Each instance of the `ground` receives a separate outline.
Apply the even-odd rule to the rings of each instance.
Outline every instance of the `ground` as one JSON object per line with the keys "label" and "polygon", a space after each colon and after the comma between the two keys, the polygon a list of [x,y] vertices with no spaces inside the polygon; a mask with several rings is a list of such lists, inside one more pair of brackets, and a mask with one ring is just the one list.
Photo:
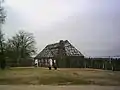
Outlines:
{"label": "ground", "polygon": [[[48,70],[48,68],[40,68],[28,67],[26,68],[11,68],[4,70],[5,71],[0,70],[0,84],[3,85],[50,85],[54,86],[59,85],[92,85],[109,86],[120,86],[120,72],[118,71],[99,70],[97,69],[75,69],[77,68],[69,69],[71,68],[67,69],[66,68],[55,70]],[[2,89],[0,89],[0,90],[4,90]]]}
{"label": "ground", "polygon": [[0,90],[120,90],[120,86],[99,86],[89,85],[85,86],[87,85],[83,86],[85,85],[75,86],[47,86],[33,85],[17,85],[19,86],[11,85],[0,85]]}

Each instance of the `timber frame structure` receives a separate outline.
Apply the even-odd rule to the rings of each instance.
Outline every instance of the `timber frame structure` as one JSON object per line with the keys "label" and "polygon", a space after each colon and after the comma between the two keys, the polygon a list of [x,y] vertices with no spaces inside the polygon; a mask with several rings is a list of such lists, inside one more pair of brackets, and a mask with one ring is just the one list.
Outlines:
{"label": "timber frame structure", "polygon": [[84,56],[81,52],[74,47],[68,40],[62,41],[64,40],[60,40],[60,41],[59,43],[51,44],[47,45],[34,59],[37,59],[39,62],[39,66],[47,66],[48,62],[48,60],[49,58],[56,59],[57,65],[57,66],[62,68],[62,67],[64,68],[69,67],[67,68],[74,67],[80,67],[80,63],[82,59],[83,61]]}

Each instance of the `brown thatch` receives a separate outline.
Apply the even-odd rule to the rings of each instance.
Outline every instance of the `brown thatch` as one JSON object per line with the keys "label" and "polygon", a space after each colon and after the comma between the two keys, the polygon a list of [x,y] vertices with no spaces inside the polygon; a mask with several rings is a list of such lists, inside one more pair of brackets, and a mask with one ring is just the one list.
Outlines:
{"label": "brown thatch", "polygon": [[75,56],[84,57],[82,53],[78,50],[70,43],[69,42],[68,40],[62,41],[64,40],[60,40],[60,42],[58,43],[47,45],[35,58],[35,59],[48,58],[53,58],[59,56]]}

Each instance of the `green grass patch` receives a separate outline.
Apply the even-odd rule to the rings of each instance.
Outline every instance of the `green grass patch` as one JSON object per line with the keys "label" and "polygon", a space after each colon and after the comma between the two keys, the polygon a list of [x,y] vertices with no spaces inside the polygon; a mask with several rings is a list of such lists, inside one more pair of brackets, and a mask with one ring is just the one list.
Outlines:
{"label": "green grass patch", "polygon": [[88,84],[99,85],[120,85],[120,72],[115,72],[99,70],[79,69],[60,69],[56,71],[54,70],[49,70],[46,68],[9,68],[11,69],[1,70],[0,71],[0,84],[4,85],[8,84],[7,85],[38,85],[84,85]]}

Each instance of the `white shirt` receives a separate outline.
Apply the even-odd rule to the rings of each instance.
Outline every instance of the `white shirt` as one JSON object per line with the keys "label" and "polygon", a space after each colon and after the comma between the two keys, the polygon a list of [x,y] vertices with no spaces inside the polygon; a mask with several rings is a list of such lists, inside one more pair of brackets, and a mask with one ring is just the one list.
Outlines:
{"label": "white shirt", "polygon": [[54,60],[54,65],[56,62],[56,60]]}
{"label": "white shirt", "polygon": [[38,62],[38,60],[35,60],[35,64],[39,63]]}
{"label": "white shirt", "polygon": [[52,65],[52,59],[49,59],[49,63],[51,67]]}

